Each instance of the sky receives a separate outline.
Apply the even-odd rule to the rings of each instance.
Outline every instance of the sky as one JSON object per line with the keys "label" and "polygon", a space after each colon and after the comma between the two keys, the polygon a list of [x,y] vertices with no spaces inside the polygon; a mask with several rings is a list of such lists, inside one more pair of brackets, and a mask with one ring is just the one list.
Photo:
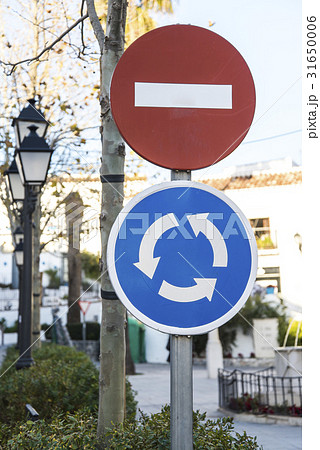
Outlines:
{"label": "sky", "polygon": [[[194,178],[209,178],[221,172],[227,167],[289,157],[297,164],[301,164],[301,58],[301,0],[230,0],[223,2],[216,0],[175,0],[174,5],[174,13],[170,15],[159,14],[155,16],[158,26],[180,23],[200,26],[211,30],[225,38],[242,54],[252,73],[256,90],[256,107],[254,119],[246,138],[234,152],[223,160],[209,168],[194,172]],[[148,170],[166,174],[166,170],[147,164]],[[210,22],[215,24],[209,26]]]}

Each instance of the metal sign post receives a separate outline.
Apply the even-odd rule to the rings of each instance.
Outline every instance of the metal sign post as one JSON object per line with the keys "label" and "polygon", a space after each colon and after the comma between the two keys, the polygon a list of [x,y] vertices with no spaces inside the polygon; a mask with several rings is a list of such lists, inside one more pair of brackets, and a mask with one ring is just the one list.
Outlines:
{"label": "metal sign post", "polygon": [[86,339],[86,325],[85,314],[83,313],[82,312],[83,316],[83,320],[82,335],[82,340],[85,341]]}
{"label": "metal sign post", "polygon": [[[189,450],[193,449],[193,382],[192,359],[192,336],[170,335],[170,420],[171,450]],[[171,180],[191,180],[191,171],[171,171]]]}
{"label": "metal sign post", "polygon": [[193,449],[193,382],[192,359],[192,336],[181,336],[171,335],[170,338],[170,421],[171,446],[171,450],[189,450]]}

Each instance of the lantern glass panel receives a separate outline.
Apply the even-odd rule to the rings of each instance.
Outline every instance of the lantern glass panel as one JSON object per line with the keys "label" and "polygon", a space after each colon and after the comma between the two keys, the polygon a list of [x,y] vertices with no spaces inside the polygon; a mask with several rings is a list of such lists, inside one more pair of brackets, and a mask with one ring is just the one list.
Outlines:
{"label": "lantern glass panel", "polygon": [[20,239],[20,241],[16,246],[15,250],[14,251],[15,258],[17,266],[22,266],[24,261],[24,251],[22,239]]}
{"label": "lantern glass panel", "polygon": [[20,155],[18,152],[15,157],[15,160],[19,174],[21,181],[24,186],[25,183],[25,179],[23,169],[21,164]]}
{"label": "lantern glass panel", "polygon": [[12,173],[8,175],[9,179],[9,185],[12,197],[13,197],[13,201],[17,201],[25,199],[24,198],[24,187],[21,180],[19,173],[16,174]]}
{"label": "lantern glass panel", "polygon": [[14,126],[16,141],[19,145],[20,146],[24,138],[29,135],[30,131],[28,127],[35,125],[37,126],[37,131],[36,131],[39,137],[44,137],[46,130],[48,126],[47,122],[42,123],[40,122],[31,121],[27,121],[16,119]]}
{"label": "lantern glass panel", "polygon": [[22,266],[23,264],[23,251],[16,251],[15,253],[15,257],[17,266]]}
{"label": "lantern glass panel", "polygon": [[[20,148],[20,156],[21,164],[23,168],[25,183],[32,185],[37,185],[41,184],[45,182],[46,177],[50,162],[51,155],[51,151],[44,151],[46,152],[38,151],[22,151]],[[20,173],[19,164],[17,162],[18,169]]]}
{"label": "lantern glass panel", "polygon": [[19,227],[14,233],[14,240],[16,245],[20,243],[21,242],[23,242],[24,236],[23,230]]}

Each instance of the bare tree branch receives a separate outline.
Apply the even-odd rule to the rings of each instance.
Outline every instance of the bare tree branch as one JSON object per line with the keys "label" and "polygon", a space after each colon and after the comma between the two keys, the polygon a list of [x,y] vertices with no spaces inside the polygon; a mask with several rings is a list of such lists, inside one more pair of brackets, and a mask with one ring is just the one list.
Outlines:
{"label": "bare tree branch", "polygon": [[95,9],[94,0],[86,0],[87,6],[87,10],[93,30],[98,42],[100,49],[101,53],[103,52],[103,48],[105,36],[103,29],[101,25]]}
{"label": "bare tree branch", "polygon": [[[84,42],[84,24],[82,21],[81,26],[81,38],[82,48],[80,50],[79,55],[80,53],[84,54],[84,53],[86,46]],[[81,7],[80,15],[82,16],[83,15],[83,11],[85,0],[82,0]]]}
{"label": "bare tree branch", "polygon": [[50,50],[60,41],[73,29],[79,24],[83,22],[85,19],[89,17],[88,13],[81,17],[72,25],[66,30],[55,40],[49,45],[42,50],[39,54],[32,58],[30,58],[14,63],[6,63],[2,61],[0,61],[2,64],[11,66],[11,70],[9,73],[10,76],[14,70],[17,66],[22,64],[26,62],[29,64],[34,61],[39,60],[40,57],[45,53]]}
{"label": "bare tree branch", "polygon": [[62,237],[62,235],[58,235],[56,236],[55,236],[51,239],[48,241],[44,243],[41,243],[40,246],[40,252],[50,243],[55,241],[61,237]]}
{"label": "bare tree branch", "polygon": [[[10,10],[22,19],[28,22],[34,26],[39,28],[42,30],[47,32],[56,37],[57,37],[57,35],[51,31],[51,30],[44,26],[40,25],[40,23],[37,23],[24,16],[16,10],[11,7]],[[73,47],[76,49],[78,49],[78,47],[69,40],[68,46]],[[81,13],[81,16],[83,16],[83,10]],[[45,20],[41,22],[42,23],[46,22],[45,21]],[[61,41],[66,43],[68,42],[66,41]]]}

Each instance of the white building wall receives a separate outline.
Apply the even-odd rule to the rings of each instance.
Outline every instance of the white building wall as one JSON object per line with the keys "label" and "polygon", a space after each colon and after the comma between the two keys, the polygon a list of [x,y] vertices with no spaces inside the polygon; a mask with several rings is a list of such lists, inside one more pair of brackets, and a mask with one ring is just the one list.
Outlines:
{"label": "white building wall", "polygon": [[168,343],[169,335],[158,331],[151,328],[145,325],[145,329],[146,361],[150,363],[166,363],[169,353],[166,347]]}
{"label": "white building wall", "polygon": [[245,335],[241,327],[237,327],[236,334],[236,341],[234,346],[232,346],[232,353],[233,357],[238,357],[239,354],[246,358],[250,357],[253,352],[254,354],[254,346],[253,341],[252,330],[251,330],[246,334]]}
{"label": "white building wall", "polygon": [[292,303],[301,306],[303,297],[303,287],[301,279],[302,263],[302,256],[294,237],[297,233],[302,235],[302,189],[301,185],[287,185],[281,186],[234,190],[225,191],[226,195],[236,203],[248,219],[269,217],[270,223],[271,233],[276,233],[277,248],[268,250],[259,250],[258,267],[271,267],[280,266],[281,285],[282,295]]}
{"label": "white building wall", "polygon": [[63,260],[63,255],[58,253],[53,254],[55,253],[42,252],[40,256],[40,272],[43,272],[43,280],[42,278],[43,287],[47,287],[49,283],[49,277],[45,272],[46,270],[51,269],[56,270],[58,271],[58,275],[62,280],[63,278],[63,267],[64,269]]}
{"label": "white building wall", "polygon": [[6,285],[11,284],[12,280],[12,274],[13,254],[11,253],[0,253],[0,284],[2,284]]}

